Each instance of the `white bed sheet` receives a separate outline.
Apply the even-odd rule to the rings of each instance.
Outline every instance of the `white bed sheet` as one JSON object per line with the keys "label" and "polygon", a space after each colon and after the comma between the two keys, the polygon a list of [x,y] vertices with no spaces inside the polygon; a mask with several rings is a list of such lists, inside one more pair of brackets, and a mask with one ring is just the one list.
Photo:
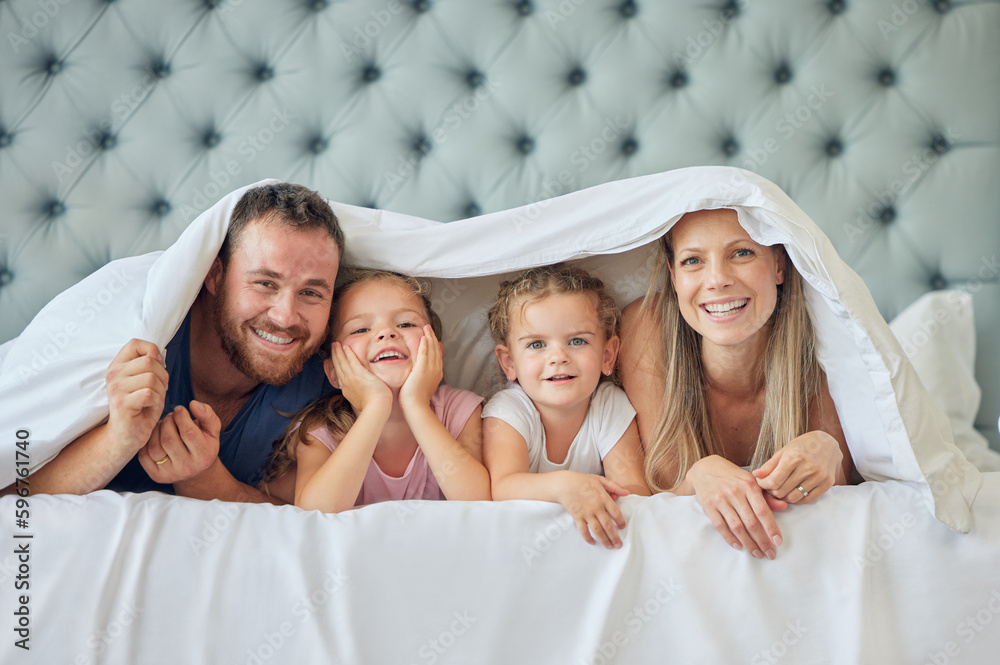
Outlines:
{"label": "white bed sheet", "polygon": [[[921,493],[905,483],[887,482],[835,488],[811,506],[792,508],[777,518],[786,540],[773,562],[731,550],[715,532],[693,498],[664,495],[622,501],[628,522],[621,551],[584,544],[560,506],[536,502],[469,503],[411,502],[379,504],[336,516],[285,507],[195,501],[153,493],[141,495],[40,496],[30,498],[30,572],[31,652],[20,651],[9,628],[0,644],[0,662],[153,664],[217,663],[499,663],[992,663],[1000,647],[1000,473],[989,473],[973,509],[974,529],[959,535],[932,517]],[[0,614],[10,625],[17,603],[10,591],[18,566],[9,536],[3,538]],[[0,500],[3,520],[14,513],[14,496]]]}

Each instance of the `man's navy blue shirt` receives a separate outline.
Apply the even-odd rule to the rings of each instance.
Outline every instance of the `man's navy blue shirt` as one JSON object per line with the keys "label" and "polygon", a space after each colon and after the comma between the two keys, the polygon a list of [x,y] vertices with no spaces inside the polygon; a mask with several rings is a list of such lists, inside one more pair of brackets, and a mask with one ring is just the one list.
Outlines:
{"label": "man's navy blue shirt", "polygon": [[[253,486],[260,482],[267,459],[273,448],[273,442],[280,437],[290,419],[281,413],[292,415],[310,403],[334,390],[324,374],[322,359],[314,355],[305,364],[301,373],[284,386],[259,385],[221,435],[219,457],[223,464],[238,481]],[[179,405],[189,408],[190,401],[195,399],[191,379],[190,356],[190,311],[182,325],[166,348],[166,368],[169,376],[163,416]],[[140,464],[137,457],[133,457],[117,476],[107,485],[107,489],[122,492],[160,491],[173,494],[173,486],[154,482]]]}

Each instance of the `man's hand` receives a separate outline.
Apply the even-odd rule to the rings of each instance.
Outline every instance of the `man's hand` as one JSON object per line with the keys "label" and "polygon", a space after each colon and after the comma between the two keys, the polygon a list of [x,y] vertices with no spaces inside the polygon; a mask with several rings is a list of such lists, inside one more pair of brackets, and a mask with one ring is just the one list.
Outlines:
{"label": "man's hand", "polygon": [[119,352],[112,362],[106,375],[109,410],[108,430],[111,444],[127,459],[134,455],[149,439],[160,418],[164,405],[169,376],[163,364],[163,357],[156,345],[145,340],[131,339]]}
{"label": "man's hand", "polygon": [[213,465],[219,457],[221,421],[209,405],[193,400],[190,404],[190,412],[182,406],[177,407],[163,418],[153,431],[146,446],[141,449],[138,455],[140,463],[154,481],[164,484],[171,484],[193,478]]}

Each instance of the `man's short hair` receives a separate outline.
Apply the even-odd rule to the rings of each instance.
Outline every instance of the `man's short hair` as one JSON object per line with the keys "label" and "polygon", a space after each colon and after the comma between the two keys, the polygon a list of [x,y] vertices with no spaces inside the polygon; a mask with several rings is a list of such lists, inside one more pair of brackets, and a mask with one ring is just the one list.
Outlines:
{"label": "man's short hair", "polygon": [[297,230],[316,229],[326,230],[335,243],[341,258],[344,253],[344,235],[335,214],[325,199],[316,192],[298,184],[281,182],[256,187],[245,192],[234,208],[226,236],[219,253],[223,268],[227,267],[234,247],[238,246],[241,236],[249,224],[262,217]]}

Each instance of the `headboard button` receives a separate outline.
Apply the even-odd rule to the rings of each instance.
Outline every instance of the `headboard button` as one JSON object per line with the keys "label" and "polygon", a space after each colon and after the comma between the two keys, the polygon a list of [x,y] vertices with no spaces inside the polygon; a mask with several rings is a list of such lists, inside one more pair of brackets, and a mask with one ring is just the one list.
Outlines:
{"label": "headboard button", "polygon": [[221,134],[214,129],[210,129],[202,136],[202,142],[205,148],[210,149],[215,148],[221,141]]}
{"label": "headboard button", "polygon": [[260,64],[256,69],[254,74],[258,81],[263,82],[269,81],[273,78],[275,73],[273,68],[265,64]]}
{"label": "headboard button", "polygon": [[0,287],[4,287],[11,283],[13,279],[13,274],[9,271],[4,268],[0,270]]}
{"label": "headboard button", "polygon": [[466,82],[471,88],[476,89],[482,86],[486,83],[486,76],[480,70],[473,69],[466,75]]}
{"label": "headboard button", "polygon": [[50,76],[54,76],[58,74],[62,71],[63,67],[63,62],[57,58],[53,57],[46,62],[45,68],[45,72]]}
{"label": "headboard button", "polygon": [[515,8],[519,15],[523,17],[529,16],[534,12],[534,8],[533,3],[529,0],[520,0],[516,3]]}
{"label": "headboard button", "polygon": [[843,144],[839,139],[835,138],[828,141],[825,147],[825,151],[828,157],[832,158],[837,157],[843,153]]}
{"label": "headboard button", "polygon": [[946,279],[939,273],[934,275],[933,275],[930,281],[930,288],[933,290],[942,290],[947,288],[948,284]]}
{"label": "headboard button", "polygon": [[833,15],[838,15],[843,13],[846,9],[846,3],[842,0],[830,0],[827,5],[828,11]]}
{"label": "headboard button", "polygon": [[741,12],[740,0],[729,0],[722,8],[721,15],[726,20],[730,20],[739,16]]}
{"label": "headboard button", "polygon": [[157,79],[166,79],[171,73],[171,67],[169,63],[163,60],[157,60],[150,64],[149,69],[150,73]]}
{"label": "headboard button", "polygon": [[627,19],[633,17],[637,14],[638,8],[636,2],[633,0],[624,0],[619,7],[619,12],[622,17]]}
{"label": "headboard button", "polygon": [[888,67],[879,71],[877,75],[878,82],[885,87],[890,87],[896,83],[896,74]]}
{"label": "headboard button", "polygon": [[622,154],[629,157],[635,154],[639,148],[639,144],[636,138],[629,136],[622,142],[621,149]]}
{"label": "headboard button", "polygon": [[413,141],[412,146],[413,150],[417,152],[421,158],[422,158],[429,154],[433,149],[433,145],[429,139],[424,135],[420,134]]}
{"label": "headboard button", "polygon": [[64,214],[66,210],[66,207],[64,203],[58,200],[50,200],[44,207],[45,212],[49,218],[55,218]]}
{"label": "headboard button", "polygon": [[774,72],[774,79],[777,84],[786,84],[792,79],[792,73],[787,63],[781,63]]}
{"label": "headboard button", "polygon": [[943,14],[947,12],[951,9],[951,4],[950,0],[936,0],[932,3],[934,8],[938,13]]}
{"label": "headboard button", "polygon": [[678,70],[672,73],[669,79],[670,86],[676,89],[685,87],[689,82],[689,78],[686,72],[682,70]]}
{"label": "headboard button", "polygon": [[467,204],[464,209],[464,214],[467,218],[476,217],[481,215],[482,211],[480,207],[476,202],[472,201]]}
{"label": "headboard button", "polygon": [[893,205],[886,205],[880,209],[878,218],[883,224],[887,225],[891,223],[896,219],[897,214]]}
{"label": "headboard button", "polygon": [[4,129],[0,128],[0,149],[10,146],[13,140],[13,134],[9,133]]}
{"label": "headboard button", "polygon": [[412,6],[414,11],[419,14],[425,13],[430,9],[431,5],[430,0],[413,0]]}
{"label": "headboard button", "polygon": [[320,12],[326,9],[329,5],[328,0],[313,0],[310,6],[312,10],[316,12]]}
{"label": "headboard button", "polygon": [[738,153],[740,147],[738,142],[732,136],[724,140],[721,146],[721,150],[727,157],[731,157]]}
{"label": "headboard button", "polygon": [[572,86],[580,86],[587,80],[587,73],[580,67],[575,67],[569,74],[567,78],[568,83]]}
{"label": "headboard button", "polygon": [[526,135],[519,138],[516,143],[518,152],[526,156],[532,153],[535,148],[535,140]]}
{"label": "headboard button", "polygon": [[362,72],[362,80],[368,83],[372,83],[378,80],[382,75],[380,68],[373,64],[370,64],[365,67]]}
{"label": "headboard button", "polygon": [[109,150],[114,148],[117,144],[117,138],[114,134],[102,132],[98,140],[98,144],[102,150]]}
{"label": "headboard button", "polygon": [[162,218],[166,216],[171,212],[172,208],[171,204],[166,200],[161,198],[153,202],[153,203],[150,207],[151,212],[155,215]]}
{"label": "headboard button", "polygon": [[945,136],[938,134],[933,136],[931,141],[930,146],[936,153],[943,154],[949,151],[952,146]]}
{"label": "headboard button", "polygon": [[320,154],[327,150],[329,143],[325,137],[317,136],[310,141],[309,146],[309,150],[315,155]]}

